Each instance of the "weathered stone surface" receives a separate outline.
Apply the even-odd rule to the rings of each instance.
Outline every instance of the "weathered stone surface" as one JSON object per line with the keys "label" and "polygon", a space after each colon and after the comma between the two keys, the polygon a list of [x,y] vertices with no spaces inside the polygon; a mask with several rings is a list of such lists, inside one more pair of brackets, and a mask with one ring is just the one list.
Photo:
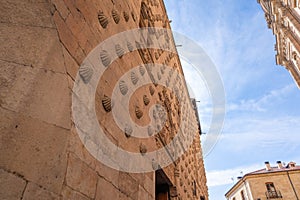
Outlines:
{"label": "weathered stone surface", "polygon": [[70,53],[75,59],[78,64],[81,64],[85,58],[86,56],[83,51],[81,47],[80,47],[76,38],[69,28],[68,27],[66,23],[59,14],[58,12],[55,12],[53,18],[55,22],[59,36],[59,38],[62,43]]}
{"label": "weathered stone surface", "polygon": [[23,179],[11,173],[9,173],[1,169],[0,170],[0,199],[5,200],[17,199],[21,199],[22,195],[26,185],[26,181]]}
{"label": "weathered stone surface", "polygon": [[24,179],[31,181],[43,186],[46,189],[57,194],[59,194],[64,179],[67,161],[66,156],[66,151],[68,131],[62,128],[47,124],[42,121],[29,117],[9,111],[0,108],[0,119],[1,123],[0,132],[0,168],[8,169],[8,170],[16,172],[24,177]]}
{"label": "weathered stone surface", "polygon": [[70,153],[69,155],[67,172],[66,177],[66,184],[77,191],[78,191],[86,195],[91,198],[95,198],[96,187],[98,179],[97,173],[94,171],[78,158],[73,154]]}
{"label": "weathered stone surface", "polygon": [[35,1],[30,2],[32,1],[12,0],[2,0],[1,2],[0,13],[0,20],[1,22],[10,23],[21,25],[32,26],[36,26],[48,28],[54,28],[54,24],[51,17],[50,8],[50,4],[46,1],[41,1],[38,3]]}
{"label": "weathered stone surface", "polygon": [[124,172],[120,172],[119,181],[119,188],[123,193],[127,195],[133,199],[138,199],[139,184],[137,183],[135,179],[132,178],[129,174]]}
{"label": "weathered stone surface", "polygon": [[0,70],[0,94],[1,100],[0,105],[3,107],[21,114],[44,121],[50,124],[54,124],[66,128],[70,128],[71,124],[70,116],[71,114],[71,94],[68,85],[67,76],[49,71],[2,61],[0,60],[1,69]]}
{"label": "weathered stone surface", "polygon": [[67,72],[74,81],[76,78],[76,76],[78,72],[79,66],[74,59],[65,48],[64,46],[63,50],[64,58],[66,66],[66,70]]}
{"label": "weathered stone surface", "polygon": [[138,199],[149,200],[149,195],[145,190],[143,187],[139,186],[138,197]]}
{"label": "weathered stone surface", "polygon": [[26,188],[25,192],[23,196],[23,200],[54,200],[58,200],[60,199],[59,196],[44,189],[40,187],[35,184],[29,182]]}
{"label": "weathered stone surface", "polygon": [[94,199],[99,200],[104,200],[115,199],[113,200],[119,199],[119,190],[113,185],[109,182],[105,180],[106,179],[100,177],[98,180],[97,189],[96,198]]}
{"label": "weathered stone surface", "polygon": [[[153,180],[152,180],[147,176],[146,175],[143,183],[143,185],[146,191],[150,194],[154,194],[155,192],[155,184]],[[155,174],[151,175],[154,176],[154,175]]]}
{"label": "weathered stone surface", "polygon": [[57,10],[64,20],[65,20],[70,13],[70,11],[66,5],[65,5],[64,1],[60,0],[51,0],[51,1],[54,5]]}
{"label": "weathered stone surface", "polygon": [[62,200],[89,200],[91,199],[78,192],[74,190],[67,186],[64,186],[62,192],[61,197],[62,195]]}
{"label": "weathered stone surface", "polygon": [[109,182],[113,184],[114,186],[118,187],[119,185],[119,177],[121,172],[114,169],[110,168],[103,164],[99,162],[96,166],[96,170],[99,175],[103,177]]}
{"label": "weathered stone surface", "polygon": [[57,31],[53,29],[38,27],[20,26],[13,24],[0,23],[1,36],[0,39],[1,46],[0,47],[0,60],[2,60],[21,64],[45,69],[63,73],[65,72],[65,70],[62,53],[61,46],[58,39]]}
{"label": "weathered stone surface", "polygon": [[[14,171],[28,181],[26,191],[24,183],[16,180],[10,181],[23,186],[24,199],[56,199],[58,195],[62,199],[88,200],[95,199],[118,199],[122,200],[155,199],[155,179],[154,173],[142,174],[129,174],[112,169],[101,163],[91,156],[80,140],[72,123],[71,108],[71,94],[78,69],[89,52],[95,47],[106,39],[120,32],[141,27],[146,27],[151,24],[161,28],[167,19],[160,1],[147,1],[143,0],[131,1],[92,0],[88,1],[68,0],[26,0],[4,0],[0,12],[0,30],[1,34],[0,63],[0,167],[7,171]],[[120,56],[113,62],[107,62],[109,65],[99,82],[95,99],[95,106],[100,126],[104,127],[105,134],[115,145],[128,151],[140,152],[140,144],[144,144],[148,153],[163,145],[154,138],[142,141],[133,137],[127,138],[122,130],[115,123],[111,112],[107,113],[104,109],[101,100],[105,94],[111,98],[112,90],[122,76],[134,67],[152,60],[155,51],[151,50],[141,52],[135,51],[121,56],[122,50],[129,48],[123,38],[119,38],[114,45],[122,47],[111,51]],[[155,103],[164,104],[163,87],[153,85],[154,95],[149,94],[149,85],[135,90],[130,100],[129,107],[119,112],[120,115],[129,113],[135,123],[144,126],[148,125],[150,118],[149,108]],[[167,102],[170,121],[165,124],[169,128],[164,131],[164,141],[169,142],[173,136],[172,126],[179,125],[179,115],[173,115],[178,111],[173,107],[178,102],[174,100]],[[170,60],[162,50],[156,59],[157,63],[166,63],[182,72],[178,58]],[[201,177],[199,191],[208,192],[204,186],[206,182],[203,167],[190,168]],[[152,71],[145,68],[143,72],[136,71],[135,81],[141,82]],[[189,199],[184,194],[184,189],[194,177],[188,177],[178,189],[184,199]],[[174,166],[164,169],[166,175],[175,185],[174,174]],[[98,15],[101,11],[107,18],[107,27],[100,26]],[[10,194],[19,198],[20,192],[13,189]],[[135,108],[138,106],[143,115],[136,116]],[[128,78],[128,91],[132,90],[132,81]],[[114,9],[118,14],[118,19],[111,17]],[[144,17],[140,14],[142,2],[146,4],[143,8]],[[194,154],[187,154],[185,158],[189,159]],[[146,13],[155,15],[148,18]],[[162,71],[157,79],[162,79]],[[99,54],[99,62],[103,61]],[[143,98],[146,94],[149,100]],[[127,12],[127,17],[122,16]],[[110,59],[114,56],[109,54]]]}

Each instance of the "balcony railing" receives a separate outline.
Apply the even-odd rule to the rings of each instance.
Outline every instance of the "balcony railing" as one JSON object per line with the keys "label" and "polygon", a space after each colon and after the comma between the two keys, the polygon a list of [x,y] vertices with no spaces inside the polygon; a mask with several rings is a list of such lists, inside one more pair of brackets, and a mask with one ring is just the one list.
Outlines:
{"label": "balcony railing", "polygon": [[282,197],[281,192],[277,190],[278,191],[267,191],[266,194],[267,199],[281,199]]}

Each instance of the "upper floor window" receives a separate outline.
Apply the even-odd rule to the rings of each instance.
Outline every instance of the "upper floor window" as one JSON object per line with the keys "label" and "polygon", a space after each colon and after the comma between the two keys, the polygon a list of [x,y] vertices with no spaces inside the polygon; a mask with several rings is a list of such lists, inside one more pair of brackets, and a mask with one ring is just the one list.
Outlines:
{"label": "upper floor window", "polygon": [[269,182],[267,184],[266,182],[266,187],[268,192],[275,192],[276,190],[274,184],[275,183]]}
{"label": "upper floor window", "polygon": [[271,199],[282,198],[282,196],[279,190],[276,190],[275,185],[274,187],[274,183],[270,182],[267,182],[266,184],[265,182],[267,190],[266,195],[267,199]]}
{"label": "upper floor window", "polygon": [[243,189],[241,192],[241,196],[242,200],[246,200],[245,195]]}

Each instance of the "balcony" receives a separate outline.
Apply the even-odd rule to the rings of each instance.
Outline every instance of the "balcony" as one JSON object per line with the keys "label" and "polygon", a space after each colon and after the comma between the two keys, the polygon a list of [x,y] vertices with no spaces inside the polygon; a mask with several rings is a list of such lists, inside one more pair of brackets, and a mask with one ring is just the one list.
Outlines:
{"label": "balcony", "polygon": [[278,191],[268,191],[265,193],[268,200],[269,199],[282,199],[282,197],[281,192],[277,190]]}

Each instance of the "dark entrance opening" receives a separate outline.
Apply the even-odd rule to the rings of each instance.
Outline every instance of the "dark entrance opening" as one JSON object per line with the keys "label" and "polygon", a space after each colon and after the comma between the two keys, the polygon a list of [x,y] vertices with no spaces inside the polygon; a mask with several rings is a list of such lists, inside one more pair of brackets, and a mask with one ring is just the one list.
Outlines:
{"label": "dark entrance opening", "polygon": [[169,179],[163,171],[162,169],[155,171],[155,200],[170,200],[170,186],[172,185]]}

